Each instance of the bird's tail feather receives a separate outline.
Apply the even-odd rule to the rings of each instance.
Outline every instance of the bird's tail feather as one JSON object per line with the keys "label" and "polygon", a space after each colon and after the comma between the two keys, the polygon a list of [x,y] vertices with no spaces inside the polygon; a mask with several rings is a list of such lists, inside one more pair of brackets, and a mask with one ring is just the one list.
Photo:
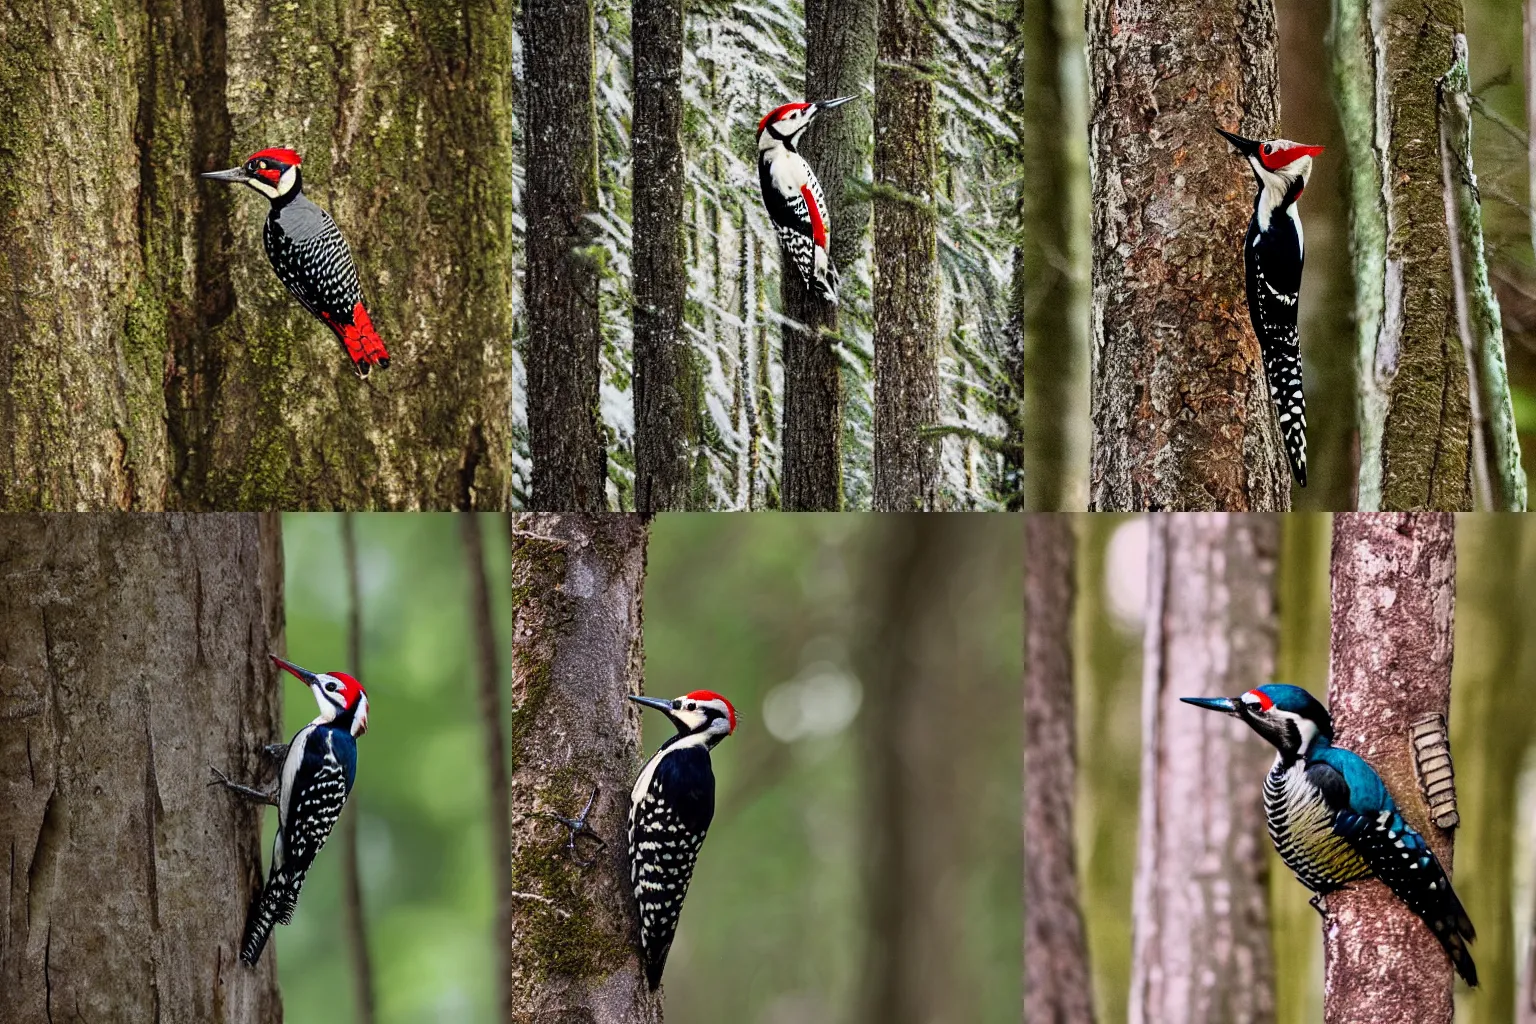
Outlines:
{"label": "bird's tail feather", "polygon": [[291,876],[280,869],[273,873],[249,909],[241,947],[241,960],[252,967],[258,962],[274,926],[278,924],[288,924],[295,908],[303,881],[303,875]]}

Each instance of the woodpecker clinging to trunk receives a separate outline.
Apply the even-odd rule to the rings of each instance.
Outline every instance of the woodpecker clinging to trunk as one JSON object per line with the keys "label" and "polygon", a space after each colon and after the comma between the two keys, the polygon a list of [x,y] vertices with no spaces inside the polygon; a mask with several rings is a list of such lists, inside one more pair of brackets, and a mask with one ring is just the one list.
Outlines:
{"label": "woodpecker clinging to trunk", "polygon": [[320,715],[298,732],[287,745],[268,747],[267,752],[283,760],[276,794],[233,783],[215,768],[215,783],[251,799],[279,807],[279,827],[274,842],[268,880],[248,912],[241,945],[240,960],[253,967],[258,961],[274,924],[289,924],[307,872],[337,821],[352,788],[356,767],[356,739],[366,731],[368,723],[368,698],[358,680],[343,673],[313,673],[273,656],[272,662],[306,683],[318,703]]}
{"label": "woodpecker clinging to trunk", "polygon": [[1251,320],[1260,345],[1272,399],[1276,408],[1289,462],[1299,485],[1306,485],[1305,407],[1298,330],[1298,304],[1304,258],[1304,239],[1297,204],[1312,170],[1312,159],[1325,147],[1303,145],[1285,140],[1253,141],[1216,128],[1252,167],[1258,186],[1253,215],[1244,242],[1247,299]]}
{"label": "woodpecker clinging to trunk", "polygon": [[357,272],[349,247],[329,214],[303,195],[299,154],[291,149],[271,148],[253,154],[238,168],[201,174],[205,179],[246,184],[271,201],[263,233],[264,249],[278,277],[301,304],[335,333],[359,377],[366,377],[372,367],[388,368],[390,358],[366,310]]}
{"label": "woodpecker clinging to trunk", "polygon": [[809,164],[796,152],[797,142],[821,111],[831,110],[855,98],[851,96],[826,101],[788,103],[775,108],[762,118],[757,132],[759,179],[765,205],[789,260],[796,266],[807,289],[828,302],[836,304],[839,278],[829,256],[830,218],[822,189]]}
{"label": "woodpecker clinging to trunk", "polygon": [[1352,882],[1376,876],[1424,922],[1443,947],[1457,972],[1471,985],[1477,985],[1477,971],[1466,944],[1475,937],[1474,929],[1442,866],[1420,833],[1405,821],[1378,773],[1357,754],[1335,745],[1330,713],[1308,691],[1296,686],[1269,683],[1232,698],[1181,698],[1184,702],[1239,718],[1279,751],[1263,787],[1268,831],[1283,861],[1315,896],[1311,904],[1321,912],[1320,899]]}

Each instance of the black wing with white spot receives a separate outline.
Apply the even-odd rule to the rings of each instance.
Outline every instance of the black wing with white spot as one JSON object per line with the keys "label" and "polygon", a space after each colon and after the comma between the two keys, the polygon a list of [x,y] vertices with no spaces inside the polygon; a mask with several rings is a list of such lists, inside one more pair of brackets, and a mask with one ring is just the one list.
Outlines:
{"label": "black wing with white spot", "polygon": [[363,301],[357,269],[348,245],[330,215],[315,204],[300,196],[286,206],[274,209],[267,219],[264,230],[264,243],[268,257],[278,277],[305,308],[328,324],[352,324],[356,306]]}
{"label": "black wing with white spot", "polygon": [[659,985],[696,861],[714,812],[714,782],[708,751],[696,746],[663,749],[644,797],[631,808],[629,841],[631,852],[631,880],[640,918],[642,946],[649,984],[653,990]]}
{"label": "black wing with white spot", "polygon": [[1272,211],[1269,231],[1259,233],[1257,219],[1252,220],[1244,246],[1248,305],[1253,326],[1258,339],[1272,399],[1276,407],[1288,459],[1298,483],[1306,484],[1306,419],[1298,327],[1298,305],[1305,251],[1288,205]]}

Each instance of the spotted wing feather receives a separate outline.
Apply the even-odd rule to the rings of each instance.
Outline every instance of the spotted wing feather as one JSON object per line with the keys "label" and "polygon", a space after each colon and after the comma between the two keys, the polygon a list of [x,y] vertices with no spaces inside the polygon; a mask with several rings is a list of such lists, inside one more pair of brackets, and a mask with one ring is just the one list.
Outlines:
{"label": "spotted wing feather", "polygon": [[631,863],[631,881],[640,918],[642,947],[650,989],[659,987],[694,866],[714,812],[713,776],[707,752],[695,747],[661,751],[645,796],[631,807],[629,827],[630,848],[637,852]]}
{"label": "spotted wing feather", "polygon": [[1260,347],[1271,397],[1275,406],[1289,462],[1298,484],[1305,486],[1307,475],[1306,416],[1298,326],[1298,304],[1304,256],[1299,220],[1292,215],[1293,206],[1288,205],[1271,213],[1269,231],[1259,232],[1256,218],[1252,223],[1244,245],[1248,310]]}

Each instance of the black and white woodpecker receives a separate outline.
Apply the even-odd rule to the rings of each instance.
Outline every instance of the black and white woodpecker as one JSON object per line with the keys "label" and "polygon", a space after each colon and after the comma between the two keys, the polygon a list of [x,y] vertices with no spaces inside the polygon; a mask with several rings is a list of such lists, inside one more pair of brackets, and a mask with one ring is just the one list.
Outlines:
{"label": "black and white woodpecker", "polygon": [[855,98],[851,96],[817,102],[794,102],[774,108],[760,120],[757,136],[759,179],[764,202],[789,261],[796,266],[807,289],[829,303],[837,303],[838,275],[829,255],[830,218],[822,188],[808,162],[796,151],[800,138],[821,112],[832,110]]}
{"label": "black and white woodpecker", "polygon": [[279,826],[274,842],[268,880],[249,910],[241,943],[241,960],[252,967],[258,962],[274,924],[289,924],[308,870],[336,823],[352,788],[356,769],[356,739],[368,729],[368,699],[360,683],[347,673],[313,673],[273,656],[272,662],[304,682],[312,690],[320,713],[285,745],[268,746],[264,752],[283,761],[276,794],[235,783],[214,768],[215,782],[247,798],[279,807]]}
{"label": "black and white woodpecker", "polygon": [[1252,167],[1258,186],[1252,218],[1244,242],[1247,299],[1251,319],[1261,350],[1266,374],[1292,472],[1300,486],[1306,486],[1305,406],[1298,329],[1298,305],[1304,259],[1304,237],[1297,204],[1312,171],[1312,158],[1323,152],[1324,147],[1298,144],[1287,140],[1254,141],[1216,128]]}
{"label": "black and white woodpecker", "polygon": [[639,913],[641,942],[649,986],[653,992],[659,986],[694,866],[714,813],[715,785],[709,751],[735,729],[737,715],[729,701],[712,691],[699,690],[672,700],[633,696],[628,699],[664,713],[677,730],[645,764],[632,788],[628,835],[632,885]]}

